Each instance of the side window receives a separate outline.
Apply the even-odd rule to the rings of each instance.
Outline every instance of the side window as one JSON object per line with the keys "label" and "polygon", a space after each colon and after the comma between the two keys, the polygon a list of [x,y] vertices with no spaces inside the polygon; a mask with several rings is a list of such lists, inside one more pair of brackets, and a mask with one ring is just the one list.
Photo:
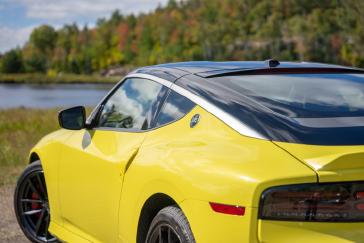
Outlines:
{"label": "side window", "polygon": [[175,121],[181,118],[189,112],[195,107],[195,104],[191,101],[185,97],[171,90],[171,91],[165,102],[165,103],[158,117],[156,126],[159,126]]}
{"label": "side window", "polygon": [[146,129],[150,121],[147,120],[149,116],[147,114],[153,104],[157,99],[159,93],[163,86],[150,80],[135,78],[124,80],[121,85],[104,104],[104,107],[99,117],[98,126],[101,127],[134,129]]}

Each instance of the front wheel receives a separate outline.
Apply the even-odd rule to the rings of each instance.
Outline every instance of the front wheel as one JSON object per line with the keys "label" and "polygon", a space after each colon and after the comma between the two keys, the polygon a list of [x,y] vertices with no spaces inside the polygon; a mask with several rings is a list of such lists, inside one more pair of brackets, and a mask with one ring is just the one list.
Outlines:
{"label": "front wheel", "polygon": [[146,243],[195,243],[195,241],[189,224],[186,218],[181,209],[175,206],[170,206],[163,209],[156,215],[151,224],[147,236]]}
{"label": "front wheel", "polygon": [[58,242],[56,238],[49,233],[48,229],[50,221],[50,212],[49,208],[48,197],[45,180],[42,167],[40,161],[36,161],[26,167],[26,168],[19,178],[16,187],[14,197],[14,207],[16,216],[21,229],[27,238],[31,241],[36,243],[51,242]]}

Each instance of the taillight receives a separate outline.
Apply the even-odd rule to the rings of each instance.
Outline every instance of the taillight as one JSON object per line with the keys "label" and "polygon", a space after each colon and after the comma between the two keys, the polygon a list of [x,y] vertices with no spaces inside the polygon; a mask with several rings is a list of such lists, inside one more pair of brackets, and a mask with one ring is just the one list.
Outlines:
{"label": "taillight", "polygon": [[303,221],[310,221],[327,222],[331,221],[338,222],[343,222],[364,221],[364,182],[352,182],[348,183],[325,183],[305,184],[274,187],[263,192],[260,203],[260,212],[259,214],[261,219],[274,220]]}

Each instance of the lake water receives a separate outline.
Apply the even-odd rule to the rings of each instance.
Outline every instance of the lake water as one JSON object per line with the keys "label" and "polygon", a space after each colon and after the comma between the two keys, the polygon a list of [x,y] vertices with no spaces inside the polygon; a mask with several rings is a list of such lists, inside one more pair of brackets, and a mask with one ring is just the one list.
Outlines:
{"label": "lake water", "polygon": [[91,107],[95,106],[108,92],[114,85],[110,84],[56,84],[52,85],[14,84],[0,84],[0,109],[13,108],[19,107],[36,108],[70,107],[72,106],[81,105]]}

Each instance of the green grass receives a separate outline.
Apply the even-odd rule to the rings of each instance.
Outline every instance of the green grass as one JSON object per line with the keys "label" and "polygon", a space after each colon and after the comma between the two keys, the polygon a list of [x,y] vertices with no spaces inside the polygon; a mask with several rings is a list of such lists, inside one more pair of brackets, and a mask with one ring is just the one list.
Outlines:
{"label": "green grass", "polygon": [[45,135],[59,128],[57,117],[58,109],[45,110],[23,109],[18,109],[0,110],[0,185],[11,184],[15,182],[18,176],[27,163],[28,154],[31,148]]}
{"label": "green grass", "polygon": [[114,83],[120,80],[122,78],[117,76],[113,77],[104,77],[97,75],[82,75],[70,74],[50,75],[39,73],[30,73],[12,74],[8,74],[0,73],[0,83],[38,83],[36,84],[49,83],[51,84],[56,83]]}

